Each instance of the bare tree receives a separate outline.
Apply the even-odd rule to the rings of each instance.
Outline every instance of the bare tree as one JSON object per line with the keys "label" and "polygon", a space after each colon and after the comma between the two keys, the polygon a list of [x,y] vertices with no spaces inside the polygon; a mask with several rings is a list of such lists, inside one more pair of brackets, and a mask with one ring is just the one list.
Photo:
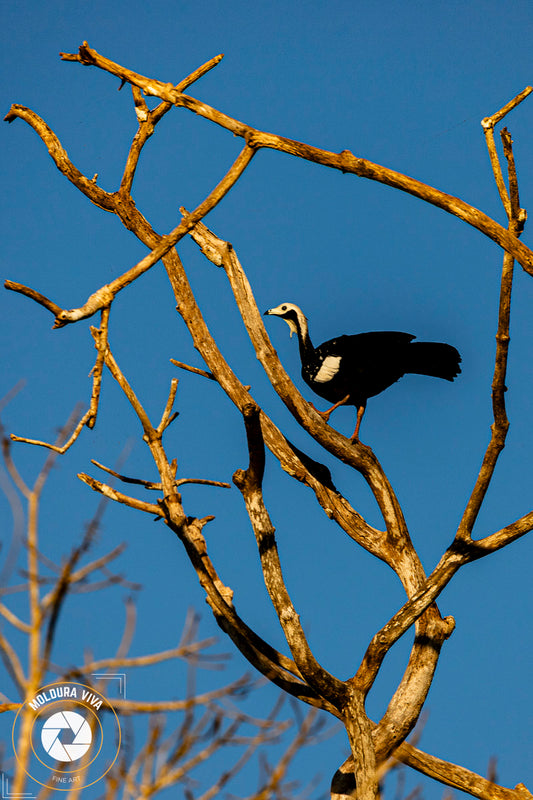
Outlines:
{"label": "bare tree", "polygon": [[[533,252],[519,240],[527,215],[520,205],[511,136],[504,127],[502,137],[508,180],[507,187],[494,141],[494,127],[533,91],[530,86],[482,123],[498,189],[509,222],[506,229],[466,202],[409,177],[356,156],[347,150],[335,153],[253,128],[185,93],[192,84],[221,61],[217,56],[176,85],[146,77],[111,61],[84,43],[77,54],[60,54],[65,61],[97,67],[131,86],[138,128],[130,149],[119,189],[108,193],[74,166],[54,132],[33,110],[14,104],[5,119],[26,121],[43,140],[57,168],[94,204],[117,215],[150,251],[140,262],[95,291],[80,308],[65,309],[33,289],[8,280],[5,287],[26,295],[52,312],[57,329],[100,313],[100,326],[90,328],[97,348],[90,405],[67,442],[58,446],[20,436],[11,438],[66,452],[86,426],[93,427],[98,410],[102,372],[105,365],[135,411],[161,480],[156,483],[133,477],[126,480],[157,492],[156,502],[140,500],[84,473],[79,478],[105,497],[162,519],[182,542],[218,624],[250,662],[261,673],[292,696],[343,721],[352,753],[333,778],[333,797],[378,798],[380,769],[391,757],[445,784],[484,800],[517,800],[532,796],[521,783],[513,789],[424,752],[405,741],[418,720],[438,664],[442,644],[454,631],[454,618],[441,616],[435,600],[462,566],[498,551],[533,529],[533,511],[481,539],[473,539],[473,529],[507,436],[505,385],[509,338],[510,303],[514,260],[533,275]],[[427,577],[412,542],[401,507],[387,476],[370,447],[340,435],[304,400],[282,366],[266,332],[248,280],[234,247],[201,222],[235,184],[260,149],[276,150],[335,170],[387,184],[453,214],[498,244],[504,250],[492,399],[494,419],[490,442],[458,529],[434,570]],[[107,329],[112,306],[122,290],[162,258],[177,308],[207,368],[203,371],[177,361],[177,366],[216,381],[241,413],[249,447],[249,466],[237,470],[232,478],[242,494],[256,539],[265,583],[292,656],[279,652],[247,625],[234,606],[232,589],[224,583],[209,555],[204,529],[212,517],[190,517],[180,495],[176,464],[166,454],[163,435],[173,420],[177,381],[173,381],[159,422],[151,420],[112,352]],[[312,491],[322,509],[354,541],[397,573],[408,600],[370,642],[352,678],[344,681],[328,672],[314,656],[284,581],[273,525],[263,499],[262,486],[266,445],[287,473]],[[186,236],[192,237],[207,259],[225,272],[254,350],[275,391],[303,429],[331,455],[358,473],[371,490],[383,519],[384,531],[371,526],[333,484],[329,470],[293,446],[243,385],[220,351],[203,318],[176,246]],[[161,237],[132,201],[131,191],[142,149],[160,120],[173,108],[183,108],[213,122],[245,142],[241,152],[224,177],[192,212],[181,208],[182,218],[171,232]],[[364,705],[389,649],[413,627],[415,634],[408,664],[380,721],[369,718]],[[142,94],[162,100],[151,109]]]}
{"label": "bare tree", "polygon": [[[215,637],[198,639],[199,616],[189,610],[178,645],[170,649],[138,656],[129,655],[135,637],[137,605],[132,597],[141,587],[109,569],[125,550],[125,544],[90,560],[86,559],[97,538],[107,500],[102,497],[78,544],[58,564],[48,557],[40,541],[38,519],[42,494],[58,453],[51,452],[31,487],[22,478],[13,459],[11,444],[0,425],[6,474],[2,485],[14,510],[21,497],[26,526],[15,525],[3,564],[0,586],[0,614],[9,630],[0,631],[0,655],[11,677],[12,693],[5,684],[0,695],[0,713],[18,712],[14,733],[15,758],[0,757],[5,796],[23,797],[31,789],[40,799],[50,796],[56,774],[44,772],[44,782],[32,774],[30,729],[36,717],[26,701],[46,686],[57,686],[69,681],[105,693],[110,682],[119,677],[122,691],[111,702],[123,729],[118,755],[104,776],[106,800],[153,797],[162,790],[179,785],[190,799],[207,800],[232,787],[232,780],[260,754],[256,791],[249,795],[254,800],[283,797],[300,787],[291,776],[291,765],[301,749],[332,734],[316,708],[302,715],[296,705],[288,716],[282,693],[264,718],[247,713],[244,704],[262,683],[247,674],[204,692],[197,689],[199,669],[224,670],[229,654],[214,652]],[[72,596],[92,597],[93,608],[98,608],[93,596],[116,586],[128,591],[125,620],[116,651],[111,657],[97,658],[86,648],[83,663],[62,668],[53,659],[59,623]],[[186,663],[185,696],[178,700],[148,701],[130,699],[124,690],[127,673],[141,669],[156,681],[160,664],[179,660]],[[12,600],[27,597],[28,621],[12,610]],[[68,438],[75,424],[75,414],[58,436],[58,444]],[[70,794],[73,798],[83,794],[84,786],[73,784]],[[224,755],[224,769],[211,763],[221,751]],[[265,747],[277,745],[271,760],[266,758]],[[26,647],[17,641],[17,633],[26,637]],[[131,722],[147,718],[146,726]],[[139,741],[144,726],[147,739]]]}

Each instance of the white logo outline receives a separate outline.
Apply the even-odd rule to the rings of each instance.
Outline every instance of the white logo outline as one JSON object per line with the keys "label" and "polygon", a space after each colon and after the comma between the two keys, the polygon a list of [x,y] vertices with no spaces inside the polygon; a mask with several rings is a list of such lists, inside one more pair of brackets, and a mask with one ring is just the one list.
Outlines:
{"label": "white logo outline", "polygon": [[[51,715],[44,724],[41,730],[41,743],[48,756],[57,761],[66,762],[73,762],[82,758],[89,749],[92,743],[92,734],[90,726],[86,718],[77,712],[65,710]],[[62,730],[70,730],[74,735],[74,740],[68,744],[64,744],[61,740],[61,734]]]}

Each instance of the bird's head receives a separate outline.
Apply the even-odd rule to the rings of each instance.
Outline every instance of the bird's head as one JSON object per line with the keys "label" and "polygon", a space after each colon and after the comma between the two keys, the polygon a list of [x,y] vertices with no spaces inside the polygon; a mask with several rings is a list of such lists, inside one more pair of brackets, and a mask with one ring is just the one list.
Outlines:
{"label": "bird's head", "polygon": [[293,333],[298,334],[299,327],[302,332],[307,332],[307,320],[300,308],[296,305],[292,303],[283,303],[278,306],[264,312],[264,315],[271,315],[280,317],[286,321],[290,329],[290,336],[292,337]]}

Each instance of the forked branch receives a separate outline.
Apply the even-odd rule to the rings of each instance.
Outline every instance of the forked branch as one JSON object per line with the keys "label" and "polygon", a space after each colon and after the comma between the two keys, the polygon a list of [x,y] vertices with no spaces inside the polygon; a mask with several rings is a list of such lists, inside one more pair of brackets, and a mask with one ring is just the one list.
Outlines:
{"label": "forked branch", "polygon": [[[358,800],[373,800],[378,794],[377,774],[392,754],[431,776],[483,799],[515,800],[516,792],[484,781],[474,774],[424,754],[404,743],[417,720],[435,671],[443,641],[453,630],[453,618],[441,618],[434,601],[460,567],[499,549],[533,528],[533,512],[477,543],[471,536],[509,427],[504,396],[509,342],[510,306],[514,258],[533,275],[533,252],[518,239],[527,217],[520,203],[511,137],[505,130],[502,136],[508,176],[508,189],[494,142],[494,125],[533,91],[531,86],[483,123],[496,184],[509,222],[507,230],[473,206],[416,180],[353,155],[349,150],[334,153],[255,129],[184,93],[186,88],[221,61],[218,55],[175,86],[140,75],[100,55],[84,43],[76,55],[62,54],[63,59],[97,67],[131,84],[138,129],[129,151],[119,189],[113,193],[105,192],[73,166],[56,136],[41,118],[23,106],[13,105],[6,119],[22,118],[38,133],[61,172],[99,207],[116,214],[150,251],[134,266],[95,291],[80,308],[65,310],[35,290],[9,280],[5,286],[39,303],[55,316],[55,328],[82,320],[102,310],[101,328],[92,330],[97,349],[90,406],[67,443],[55,445],[12,437],[63,452],[74,442],[84,424],[95,425],[104,363],[138,417],[159,476],[157,482],[128,477],[95,463],[122,481],[162,493],[156,504],[138,500],[82,473],[79,477],[100,494],[163,520],[182,542],[217,621],[253,666],[289,694],[344,719],[354,758],[351,768],[356,777]],[[480,231],[504,248],[495,366],[492,392],[494,421],[491,439],[456,537],[428,579],[412,543],[400,504],[379,462],[370,448],[352,444],[329,426],[306,403],[283,368],[265,330],[249,281],[231,245],[217,237],[201,222],[240,178],[258,149],[269,148],[394,187],[442,208]],[[177,478],[177,461],[170,461],[163,446],[163,435],[176,416],[177,379],[173,379],[159,424],[153,423],[110,351],[107,329],[110,304],[117,294],[160,260],[164,262],[178,309],[207,368],[202,369],[174,361],[177,366],[216,381],[243,416],[248,440],[249,468],[235,472],[234,481],[242,493],[256,539],[266,585],[293,657],[279,653],[247,626],[235,610],[233,590],[222,582],[208,553],[204,528],[213,518],[187,516],[178,487],[194,479]],[[322,508],[348,535],[397,572],[409,600],[371,640],[356,676],[341,682],[323,668],[313,654],[284,581],[273,528],[261,491],[267,445],[285,471],[312,488]],[[363,475],[373,493],[385,522],[386,531],[375,530],[336,489],[328,469],[292,446],[259,406],[223,357],[202,316],[175,245],[189,233],[212,262],[224,268],[253,347],[271,383],[300,425],[328,452]],[[191,214],[183,210],[180,223],[166,236],[159,235],[136,207],[130,194],[142,150],[160,120],[174,105],[194,112],[246,140],[241,153],[220,182]],[[382,719],[376,725],[366,715],[365,702],[387,652],[414,623],[416,636],[406,669]],[[152,770],[160,729],[153,724],[144,764],[137,765],[144,775]],[[160,789],[176,777],[176,769],[170,763],[155,782]],[[38,555],[35,549],[30,560],[30,583],[36,585]],[[1,614],[22,631],[27,624],[0,607]],[[4,646],[16,682],[26,680]],[[161,98],[161,103],[151,111],[142,94]],[[127,772],[128,790],[134,791],[132,774]],[[35,595],[31,604],[33,624],[37,607]],[[226,484],[201,479],[196,482],[212,485]]]}
{"label": "forked branch", "polygon": [[[260,131],[231,117],[196,99],[176,90],[171,84],[145,77],[122,66],[101,55],[84,41],[77,54],[60,54],[63,59],[97,67],[125,81],[137,86],[147,95],[156,96],[179,107],[184,107],[226,129],[235,135],[242,137],[254,148],[268,147],[347,173],[377,181],[411,194],[448,212],[476,228],[513,255],[526,271],[533,275],[533,252],[496,222],[479,210],[457,198],[395,171],[354,156],[348,149],[336,154],[281,136]],[[504,108],[511,110],[531,92],[532,87],[528,87]]]}
{"label": "forked branch", "polygon": [[62,445],[53,444],[38,440],[21,437],[11,434],[11,440],[45,447],[59,454],[63,454],[74,444],[85,425],[90,428],[94,427],[97,416],[101,390],[102,374],[104,363],[105,352],[107,345],[110,306],[104,306],[101,311],[101,323],[99,329],[93,328],[97,357],[92,372],[93,379],[92,390],[89,408],[78,421],[69,439]]}

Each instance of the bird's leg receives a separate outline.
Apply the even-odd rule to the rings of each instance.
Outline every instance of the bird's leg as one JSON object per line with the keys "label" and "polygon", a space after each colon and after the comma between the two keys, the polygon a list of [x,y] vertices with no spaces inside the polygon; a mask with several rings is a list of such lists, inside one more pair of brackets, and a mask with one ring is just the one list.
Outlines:
{"label": "bird's leg", "polygon": [[332,412],[342,405],[346,404],[350,400],[350,396],[349,394],[341,400],[336,403],[329,409],[325,411],[321,411],[314,406],[312,402],[309,403],[314,410],[315,410],[327,423]]}
{"label": "bird's leg", "polygon": [[353,434],[350,438],[350,440],[353,444],[359,442],[359,431],[361,423],[365,411],[366,405],[358,406],[357,413],[357,418],[355,430]]}

